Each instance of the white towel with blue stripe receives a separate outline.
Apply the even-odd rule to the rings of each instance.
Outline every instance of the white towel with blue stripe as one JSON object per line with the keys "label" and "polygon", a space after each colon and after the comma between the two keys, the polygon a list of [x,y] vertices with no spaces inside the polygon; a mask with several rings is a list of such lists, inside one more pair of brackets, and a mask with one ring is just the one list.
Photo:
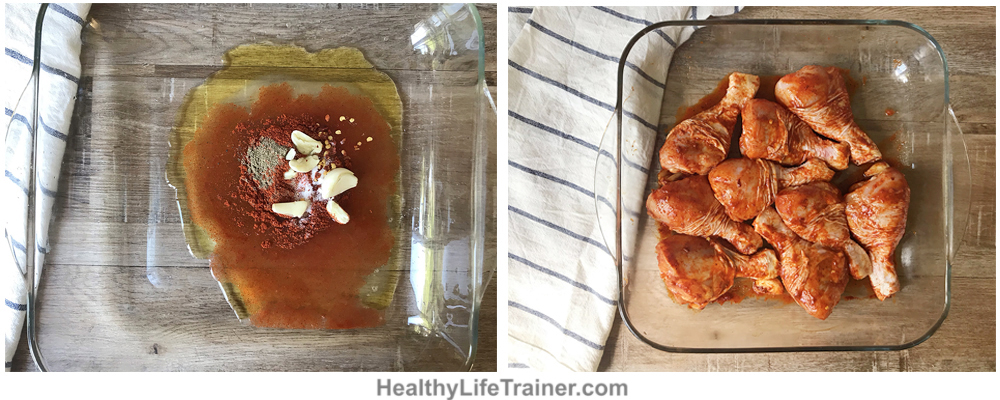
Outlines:
{"label": "white towel with blue stripe", "polygon": [[35,26],[40,4],[9,4],[5,4],[5,57],[3,62],[5,117],[3,125],[6,133],[3,162],[5,176],[2,185],[2,206],[7,234],[11,240],[14,256],[5,243],[0,250],[0,266],[4,278],[2,287],[5,304],[2,314],[5,330],[5,371],[9,371],[24,322],[27,298],[25,276],[17,265],[23,265],[25,251],[35,251],[36,265],[41,265],[47,252],[47,229],[58,186],[58,180],[80,76],[81,31],[90,8],[90,4],[50,4],[45,16],[42,37],[42,54],[39,75],[39,106],[40,124],[37,130],[39,151],[36,160],[37,214],[42,228],[36,231],[36,249],[25,249],[25,215],[27,203],[29,162],[31,143],[32,106],[34,100],[33,83],[29,85],[34,56]]}
{"label": "white towel with blue stripe", "polygon": [[[508,7],[509,32],[519,33],[509,46],[508,75],[509,119],[508,295],[508,369],[596,371],[617,311],[617,277],[613,261],[595,219],[594,174],[599,144],[612,115],[616,101],[618,60],[626,44],[636,32],[655,22],[670,20],[704,19],[709,16],[733,14],[739,7]],[[651,146],[657,132],[665,80],[674,49],[693,34],[693,28],[668,27],[643,37],[633,49],[625,73],[625,87],[634,89],[624,106],[623,129],[650,138],[643,146]],[[653,150],[637,152],[647,155],[629,165],[648,176]]]}

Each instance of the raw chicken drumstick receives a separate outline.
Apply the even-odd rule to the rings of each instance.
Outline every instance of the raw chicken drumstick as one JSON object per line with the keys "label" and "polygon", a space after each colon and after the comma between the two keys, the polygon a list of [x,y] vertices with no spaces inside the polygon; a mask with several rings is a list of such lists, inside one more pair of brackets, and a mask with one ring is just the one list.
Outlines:
{"label": "raw chicken drumstick", "polygon": [[742,109],[742,134],[739,141],[741,152],[745,157],[770,160],[788,166],[801,164],[811,158],[818,158],[824,161],[833,169],[842,170],[848,167],[850,153],[848,145],[823,139],[816,135],[811,128],[795,115],[780,105],[765,99],[752,99]]}
{"label": "raw chicken drumstick", "polygon": [[780,191],[775,199],[775,208],[785,224],[800,237],[811,242],[834,249],[843,250],[849,261],[851,275],[856,279],[862,279],[872,272],[872,262],[868,254],[858,243],[851,239],[851,233],[848,227],[848,219],[845,213],[846,204],[839,191],[835,186],[826,182],[816,182]]}
{"label": "raw chicken drumstick", "polygon": [[778,191],[786,187],[794,186],[816,181],[829,181],[834,175],[834,171],[828,168],[824,162],[817,159],[811,159],[799,167],[785,168],[773,162],[761,159],[755,160],[748,158],[727,159],[714,168],[708,175],[710,183],[716,198],[724,207],[727,215],[735,221],[744,221],[755,217],[766,207],[772,203]]}
{"label": "raw chicken drumstick", "polygon": [[755,95],[760,83],[758,76],[734,72],[729,77],[729,86],[726,94],[719,104],[688,119],[682,121],[669,132],[659,154],[661,167],[673,173],[682,172],[688,174],[706,175],[710,169],[725,159],[730,146],[737,118],[744,104]]}
{"label": "raw chicken drumstick", "polygon": [[881,154],[876,145],[855,122],[844,80],[839,71],[834,67],[806,66],[796,72],[782,77],[775,86],[775,95],[778,101],[801,119],[819,134],[846,144],[850,147],[851,157],[854,163],[861,165],[881,159]]}
{"label": "raw chicken drumstick", "polygon": [[849,280],[847,269],[844,265],[844,256],[842,252],[824,247],[802,239],[782,222],[781,218],[773,208],[767,207],[754,221],[754,229],[777,249],[780,262],[780,274],[783,285],[792,298],[810,314],[824,321],[830,314],[834,306],[839,302]]}
{"label": "raw chicken drumstick", "polygon": [[744,255],[732,250],[715,238],[708,239],[714,248],[732,261],[736,269],[736,278],[752,278],[754,282],[752,288],[756,293],[778,295],[782,294],[784,290],[779,278],[780,274],[778,261],[773,250],[769,249],[762,249],[751,256]]}
{"label": "raw chicken drumstick", "polygon": [[875,293],[879,299],[883,300],[899,290],[900,286],[896,275],[893,254],[905,230],[910,194],[910,190],[906,180],[902,173],[883,162],[875,164],[865,172],[865,176],[872,179],[854,184],[846,196],[847,205],[846,210],[847,220],[851,231],[870,253],[873,266],[870,278]]}
{"label": "raw chicken drumstick", "polygon": [[665,286],[674,296],[677,301],[696,309],[702,309],[709,303],[728,291],[734,284],[734,278],[747,273],[757,276],[777,275],[777,259],[773,250],[765,249],[752,256],[746,256],[736,253],[726,253],[719,249],[718,245],[700,237],[674,234],[662,239],[656,246],[658,263]]}
{"label": "raw chicken drumstick", "polygon": [[726,215],[723,207],[715,198],[706,176],[696,175],[682,179],[665,183],[649,195],[646,205],[649,215],[654,219],[665,224],[672,230],[682,234],[705,237],[719,236],[730,242],[743,254],[753,254],[762,244],[762,238],[748,225],[734,221]]}

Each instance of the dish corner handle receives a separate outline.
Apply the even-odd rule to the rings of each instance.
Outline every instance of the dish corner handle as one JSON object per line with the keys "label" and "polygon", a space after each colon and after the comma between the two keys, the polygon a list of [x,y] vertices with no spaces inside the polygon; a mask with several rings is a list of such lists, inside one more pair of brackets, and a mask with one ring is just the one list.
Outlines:
{"label": "dish corner handle", "polygon": [[949,234],[948,251],[949,265],[953,261],[959,249],[965,235],[971,207],[971,190],[972,186],[971,167],[968,150],[963,133],[953,109],[950,104],[946,110],[945,122],[946,128],[945,153],[945,176],[950,178],[945,181],[946,187],[946,202],[951,205],[946,211],[946,228]]}

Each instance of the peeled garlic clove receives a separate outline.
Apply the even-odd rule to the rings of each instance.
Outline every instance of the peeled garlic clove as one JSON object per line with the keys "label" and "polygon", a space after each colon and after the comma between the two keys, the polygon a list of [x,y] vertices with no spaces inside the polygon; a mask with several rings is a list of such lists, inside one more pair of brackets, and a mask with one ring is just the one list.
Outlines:
{"label": "peeled garlic clove", "polygon": [[272,211],[279,214],[291,217],[301,217],[309,207],[310,202],[305,200],[300,201],[290,202],[272,204]]}
{"label": "peeled garlic clove", "polygon": [[297,176],[297,172],[292,170],[289,170],[284,173],[284,178],[287,180],[295,178]]}
{"label": "peeled garlic clove", "polygon": [[330,200],[327,204],[326,208],[328,212],[334,221],[340,224],[345,224],[349,222],[349,215],[344,211],[342,207],[334,201]]}
{"label": "peeled garlic clove", "polygon": [[351,170],[344,168],[335,168],[324,175],[320,181],[321,185],[320,192],[323,198],[331,198],[338,195],[343,192],[357,186],[358,180]]}
{"label": "peeled garlic clove", "polygon": [[344,175],[333,187],[331,191],[331,197],[336,196],[344,192],[357,186],[358,183],[358,179],[353,173],[348,175]]}
{"label": "peeled garlic clove", "polygon": [[325,171],[321,176],[319,180],[320,186],[320,193],[324,199],[332,197],[331,193],[334,186],[343,176],[351,174],[353,173],[345,168],[336,168],[329,171]]}
{"label": "peeled garlic clove", "polygon": [[289,165],[291,169],[297,172],[308,172],[312,170],[319,164],[319,160],[318,156],[312,155],[310,156],[289,161]]}
{"label": "peeled garlic clove", "polygon": [[322,143],[312,138],[306,134],[298,130],[294,130],[291,134],[291,140],[300,154],[309,155],[317,154],[322,151]]}
{"label": "peeled garlic clove", "polygon": [[286,160],[290,161],[295,158],[296,152],[295,148],[290,148],[285,157]]}

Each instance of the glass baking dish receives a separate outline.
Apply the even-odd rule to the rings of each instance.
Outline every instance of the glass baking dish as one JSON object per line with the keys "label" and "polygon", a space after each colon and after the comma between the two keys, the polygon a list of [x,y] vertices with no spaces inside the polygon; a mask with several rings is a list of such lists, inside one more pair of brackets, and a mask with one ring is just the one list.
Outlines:
{"label": "glass baking dish", "polygon": [[[930,337],[945,319],[949,309],[951,263],[967,221],[971,187],[968,157],[960,129],[949,104],[948,70],[944,52],[932,36],[916,25],[899,21],[873,20],[709,20],[658,22],[638,32],[622,53],[619,75],[618,109],[603,139],[595,173],[596,212],[608,247],[615,250],[620,282],[619,312],[626,326],[639,340],[662,351],[694,353],[899,350],[915,346]],[[850,100],[856,121],[879,145],[887,158],[901,163],[912,193],[906,232],[895,253],[902,290],[883,302],[863,295],[840,302],[826,321],[812,317],[794,303],[748,297],[739,303],[711,304],[700,312],[672,302],[659,275],[654,248],[658,240],[657,225],[645,212],[645,198],[656,186],[659,163],[655,155],[669,130],[676,124],[674,114],[712,92],[721,79],[734,71],[766,76],[789,74],[808,64],[837,66],[848,70],[857,87]],[[631,102],[644,101],[631,93],[625,61],[641,66],[637,53],[646,37],[660,28],[702,26],[673,55],[666,84],[658,133],[632,128],[629,121],[622,122],[622,103],[628,112]],[[626,161],[619,165],[613,155]],[[602,201],[619,198],[620,203]]]}
{"label": "glass baking dish", "polygon": [[[495,26],[484,26],[475,5],[394,5],[140,4],[127,6],[94,5],[82,33],[82,75],[48,239],[38,243],[49,251],[38,270],[37,300],[29,306],[29,341],[39,368],[54,370],[469,370],[476,358],[480,303],[496,265],[484,265],[488,197],[496,193],[487,187],[488,140],[496,136],[496,110],[485,79],[487,34],[495,38]],[[186,94],[223,66],[223,52],[237,45],[265,42],[300,45],[309,51],[345,46],[359,48],[367,61],[394,80],[402,102],[401,177],[401,205],[394,255],[386,267],[398,273],[398,284],[380,327],[348,330],[296,330],[256,328],[239,321],[208,269],[208,260],[194,258],[185,243],[182,225],[191,221],[179,211],[177,195],[165,180],[170,134]],[[271,76],[298,76],[262,61]]]}

